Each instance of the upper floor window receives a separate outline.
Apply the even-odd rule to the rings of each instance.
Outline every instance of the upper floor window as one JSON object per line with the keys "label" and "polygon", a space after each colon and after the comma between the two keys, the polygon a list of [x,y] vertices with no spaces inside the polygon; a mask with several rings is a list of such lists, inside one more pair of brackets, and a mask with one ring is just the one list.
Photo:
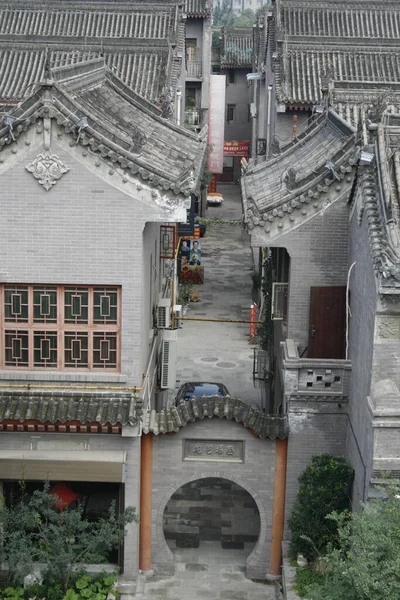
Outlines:
{"label": "upper floor window", "polygon": [[231,104],[228,104],[227,106],[226,117],[226,121],[229,122],[234,122],[235,118],[235,105]]}
{"label": "upper floor window", "polygon": [[198,56],[197,39],[186,38],[186,57],[188,62],[190,62],[198,60]]}
{"label": "upper floor window", "polygon": [[115,286],[37,285],[28,285],[2,284],[0,288],[0,368],[14,368],[33,369],[38,368],[96,370],[119,370],[120,326],[120,288]]}

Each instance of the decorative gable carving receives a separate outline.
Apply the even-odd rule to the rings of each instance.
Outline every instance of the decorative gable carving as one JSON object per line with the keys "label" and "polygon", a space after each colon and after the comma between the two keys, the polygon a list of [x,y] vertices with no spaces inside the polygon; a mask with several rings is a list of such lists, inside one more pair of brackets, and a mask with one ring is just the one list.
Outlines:
{"label": "decorative gable carving", "polygon": [[48,192],[57,182],[62,176],[70,170],[61,160],[58,156],[47,151],[45,154],[39,154],[30,164],[25,167],[28,172],[32,173],[35,178],[38,182]]}

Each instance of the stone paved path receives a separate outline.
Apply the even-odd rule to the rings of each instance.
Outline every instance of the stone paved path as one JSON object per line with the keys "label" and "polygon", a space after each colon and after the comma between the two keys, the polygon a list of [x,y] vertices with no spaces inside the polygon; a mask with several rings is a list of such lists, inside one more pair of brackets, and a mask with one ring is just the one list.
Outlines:
{"label": "stone paved path", "polygon": [[[213,322],[184,321],[178,336],[177,381],[175,390],[171,390],[168,401],[172,403],[180,384],[186,381],[212,381],[224,383],[232,395],[253,404],[262,405],[262,398],[260,390],[255,388],[253,382],[253,348],[249,341],[249,324]],[[202,240],[202,262],[205,274],[205,283],[194,287],[199,290],[200,302],[190,304],[187,317],[195,317],[225,319],[249,319],[252,300],[252,259],[249,238],[240,225],[219,224],[207,227],[206,235]],[[225,200],[221,207],[210,207],[207,211],[207,218],[224,220],[241,219],[242,213],[239,185],[225,185],[221,187]]]}
{"label": "stone paved path", "polygon": [[220,544],[213,542],[202,542],[199,549],[180,549],[175,551],[176,560],[175,565],[175,576],[167,578],[154,577],[146,582],[142,600],[276,600],[275,585],[260,582],[255,582],[246,578],[244,574],[246,554],[239,550],[223,550]]}

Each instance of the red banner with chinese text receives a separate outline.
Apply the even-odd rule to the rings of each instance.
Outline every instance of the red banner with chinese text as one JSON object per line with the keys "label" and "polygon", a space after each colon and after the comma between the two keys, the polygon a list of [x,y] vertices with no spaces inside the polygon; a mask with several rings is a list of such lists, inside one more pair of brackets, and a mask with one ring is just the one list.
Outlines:
{"label": "red banner with chinese text", "polygon": [[243,157],[248,159],[249,155],[249,141],[224,141],[224,156],[234,156]]}

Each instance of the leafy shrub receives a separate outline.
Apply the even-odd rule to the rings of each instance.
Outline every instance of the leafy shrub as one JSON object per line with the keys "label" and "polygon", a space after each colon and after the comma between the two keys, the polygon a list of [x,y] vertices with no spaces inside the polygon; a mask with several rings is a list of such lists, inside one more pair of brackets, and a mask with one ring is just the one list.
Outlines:
{"label": "leafy shrub", "polygon": [[15,587],[7,587],[4,591],[0,591],[0,596],[1,600],[21,600],[24,596],[24,589],[21,587],[13,588]]}
{"label": "leafy shrub", "polygon": [[311,567],[296,568],[295,590],[300,597],[307,597],[308,590],[310,586],[318,585],[322,585],[325,579],[325,575],[322,573],[315,570]]}
{"label": "leafy shrub", "polygon": [[326,575],[321,585],[308,585],[307,597],[314,600],[399,600],[400,596],[400,500],[400,480],[394,480],[387,488],[380,488],[383,497],[370,500],[360,513],[352,513],[348,519],[344,513],[333,513],[329,518],[337,525],[339,542],[337,548],[331,548],[323,560],[326,567]]}
{"label": "leafy shrub", "polygon": [[0,544],[0,563],[6,563],[8,568],[2,575],[4,587],[21,585],[25,576],[30,573],[34,562],[46,563],[46,568],[43,574],[53,597],[46,600],[59,600],[57,587],[65,591],[70,588],[83,564],[100,562],[104,561],[105,552],[115,549],[123,542],[127,524],[138,521],[134,507],[126,507],[124,514],[118,514],[115,503],[112,503],[106,516],[94,522],[85,519],[82,505],[59,512],[54,496],[50,492],[50,484],[46,481],[43,490],[36,490],[29,499],[22,494],[21,499],[9,506],[0,498],[0,521],[2,525],[2,544]]}
{"label": "leafy shrub", "polygon": [[328,544],[337,545],[337,523],[326,516],[334,511],[341,512],[350,509],[351,504],[350,495],[354,472],[344,458],[339,458],[329,454],[318,454],[313,456],[311,463],[303,472],[299,478],[300,484],[296,500],[289,521],[289,525],[292,535],[290,546],[290,553],[292,557],[302,554],[309,560],[313,560],[325,552]]}
{"label": "leafy shrub", "polygon": [[85,573],[79,575],[71,582],[71,586],[65,593],[60,584],[50,584],[46,583],[42,584],[37,583],[30,586],[25,589],[21,587],[7,587],[4,591],[0,590],[0,600],[28,600],[34,598],[41,600],[106,600],[108,595],[112,590],[116,596],[116,591],[113,590],[117,579],[116,573],[110,573],[102,572],[93,578]]}

